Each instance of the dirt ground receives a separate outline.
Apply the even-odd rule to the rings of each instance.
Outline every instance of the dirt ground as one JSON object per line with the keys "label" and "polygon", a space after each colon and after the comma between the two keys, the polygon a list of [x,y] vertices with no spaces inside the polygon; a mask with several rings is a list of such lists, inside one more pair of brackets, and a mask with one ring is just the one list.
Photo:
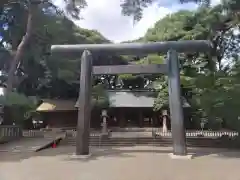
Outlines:
{"label": "dirt ground", "polygon": [[194,180],[240,180],[240,173],[239,169],[240,165],[240,153],[222,149],[189,149],[189,153],[193,154],[193,160],[173,160],[167,154],[171,152],[171,148],[155,147],[137,147],[115,148],[97,148],[91,149],[92,156],[86,160],[74,159],[73,160],[72,155],[75,151],[75,147],[59,147],[55,149],[48,149],[41,152],[21,152],[15,153],[11,152],[0,152],[0,180]]}

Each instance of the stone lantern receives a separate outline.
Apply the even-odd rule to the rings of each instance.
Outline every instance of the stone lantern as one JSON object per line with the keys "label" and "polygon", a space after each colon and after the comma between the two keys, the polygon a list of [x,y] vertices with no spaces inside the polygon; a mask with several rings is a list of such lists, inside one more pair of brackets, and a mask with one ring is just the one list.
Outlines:
{"label": "stone lantern", "polygon": [[107,114],[107,110],[105,109],[103,109],[101,113],[102,121],[102,134],[108,134],[107,123],[107,119],[108,115]]}
{"label": "stone lantern", "polygon": [[167,126],[167,117],[168,115],[167,110],[162,110],[162,114],[163,122],[162,132],[165,133],[168,131]]}
{"label": "stone lantern", "polygon": [[202,134],[204,129],[205,124],[204,120],[203,122],[202,120],[200,123]]}

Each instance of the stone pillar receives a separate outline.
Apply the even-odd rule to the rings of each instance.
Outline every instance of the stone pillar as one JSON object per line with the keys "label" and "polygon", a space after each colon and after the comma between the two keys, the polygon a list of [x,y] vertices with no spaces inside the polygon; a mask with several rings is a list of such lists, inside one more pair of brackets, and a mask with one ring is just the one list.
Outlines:
{"label": "stone pillar", "polygon": [[92,81],[92,56],[90,52],[86,50],[82,53],[81,64],[80,85],[80,89],[78,101],[78,120],[77,127],[76,148],[76,155],[88,155],[89,153],[89,139],[90,129],[91,109],[91,101]]}
{"label": "stone pillar", "polygon": [[178,53],[174,50],[170,50],[167,55],[168,65],[169,71],[168,78],[169,96],[169,100],[171,119],[172,136],[173,140],[173,154],[176,155],[182,155],[182,156],[187,154],[186,145],[185,129],[184,125],[184,121],[182,105],[181,99],[180,86],[180,70],[178,57]]}

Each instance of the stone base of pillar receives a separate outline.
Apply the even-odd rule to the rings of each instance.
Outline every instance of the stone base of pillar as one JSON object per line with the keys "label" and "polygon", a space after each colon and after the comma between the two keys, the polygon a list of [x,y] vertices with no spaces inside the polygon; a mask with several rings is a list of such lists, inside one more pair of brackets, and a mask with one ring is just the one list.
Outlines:
{"label": "stone base of pillar", "polygon": [[90,153],[87,155],[78,155],[74,154],[70,156],[70,159],[81,160],[89,160],[87,159],[91,158],[92,154]]}
{"label": "stone base of pillar", "polygon": [[169,153],[170,158],[173,159],[187,160],[189,160],[193,158],[192,154],[182,155],[174,155],[173,153]]}

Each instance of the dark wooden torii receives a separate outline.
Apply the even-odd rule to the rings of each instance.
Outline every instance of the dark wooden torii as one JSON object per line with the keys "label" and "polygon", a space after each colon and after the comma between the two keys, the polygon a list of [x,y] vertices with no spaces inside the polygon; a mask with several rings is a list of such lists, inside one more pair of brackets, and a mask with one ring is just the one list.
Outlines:
{"label": "dark wooden torii", "polygon": [[[78,118],[76,144],[76,155],[88,155],[89,153],[90,120],[91,116],[91,105],[92,75],[111,74],[165,74],[168,76],[169,100],[173,145],[173,155],[187,155],[184,121],[181,99],[180,86],[180,70],[178,57],[178,53],[189,52],[206,52],[210,51],[212,46],[209,41],[199,40],[197,41],[171,41],[165,42],[143,43],[134,43],[112,44],[92,44],[70,45],[54,45],[51,47],[52,53],[70,53],[78,56],[82,53],[81,62],[80,87],[79,100]],[[107,54],[134,55],[154,53],[167,53],[167,63],[159,65],[128,65],[106,66],[92,66],[92,54],[96,53]]]}

